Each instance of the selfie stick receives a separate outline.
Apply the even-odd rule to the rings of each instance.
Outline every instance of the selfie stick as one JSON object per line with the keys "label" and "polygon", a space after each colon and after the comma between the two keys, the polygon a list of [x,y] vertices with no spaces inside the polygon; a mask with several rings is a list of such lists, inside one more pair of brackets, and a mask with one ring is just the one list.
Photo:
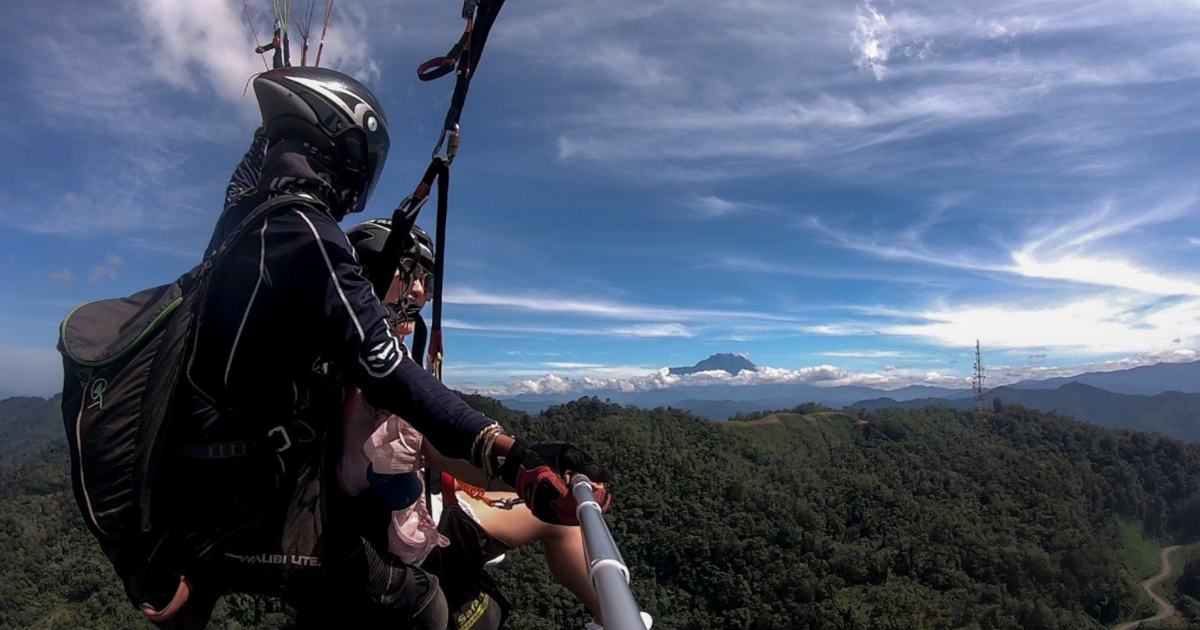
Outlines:
{"label": "selfie stick", "polygon": [[618,550],[605,521],[600,506],[595,500],[590,480],[582,474],[575,474],[570,478],[571,491],[578,504],[576,515],[582,530],[590,580],[599,598],[606,630],[646,630],[637,604],[630,589],[628,568]]}

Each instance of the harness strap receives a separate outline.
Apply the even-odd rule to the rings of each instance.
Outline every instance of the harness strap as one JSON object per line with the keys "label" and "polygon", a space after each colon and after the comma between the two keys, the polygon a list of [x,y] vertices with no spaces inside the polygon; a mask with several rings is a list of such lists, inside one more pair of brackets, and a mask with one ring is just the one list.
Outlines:
{"label": "harness strap", "polygon": [[469,20],[468,24],[461,38],[445,56],[432,58],[419,66],[417,72],[419,80],[426,82],[434,80],[451,73],[470,37],[472,24]]}
{"label": "harness strap", "polygon": [[457,482],[456,478],[444,471],[439,474],[441,474],[443,503],[447,509],[455,506],[459,503],[456,494],[456,488]]}
{"label": "harness strap", "polygon": [[257,450],[257,443],[249,441],[207,444],[187,443],[180,444],[180,454],[185,457],[196,459],[228,459],[249,456]]}
{"label": "harness strap", "polygon": [[447,161],[438,178],[438,210],[436,219],[437,239],[434,257],[434,288],[432,318],[429,333],[429,348],[426,366],[438,380],[442,380],[442,370],[444,355],[442,323],[444,284],[444,272],[446,255],[449,182],[449,162]]}

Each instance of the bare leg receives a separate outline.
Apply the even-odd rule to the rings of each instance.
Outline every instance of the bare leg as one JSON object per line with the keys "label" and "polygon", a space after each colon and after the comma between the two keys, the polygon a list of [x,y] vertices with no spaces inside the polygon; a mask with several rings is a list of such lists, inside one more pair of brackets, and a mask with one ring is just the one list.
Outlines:
{"label": "bare leg", "polygon": [[[598,597],[590,583],[580,528],[550,524],[537,519],[525,506],[518,506],[512,510],[492,508],[459,492],[458,500],[467,502],[478,517],[483,528],[492,536],[512,548],[523,546],[535,540],[542,541],[547,565],[557,581],[571,591],[591,612],[597,623],[603,625]],[[488,497],[513,496],[502,493],[489,493]]]}

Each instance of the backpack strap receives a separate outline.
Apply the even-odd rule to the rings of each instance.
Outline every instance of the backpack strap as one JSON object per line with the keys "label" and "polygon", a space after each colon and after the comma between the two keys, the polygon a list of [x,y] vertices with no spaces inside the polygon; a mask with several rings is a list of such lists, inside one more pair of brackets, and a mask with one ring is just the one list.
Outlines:
{"label": "backpack strap", "polygon": [[[257,439],[209,444],[199,443],[183,443],[179,445],[179,455],[193,459],[228,459],[245,457],[258,454],[265,448],[279,455],[291,448],[292,441],[285,427],[281,425],[272,428]],[[285,205],[290,205],[328,213],[327,207],[321,202],[309,197],[292,194],[284,194],[266,200],[243,218],[215,252],[204,261],[192,282],[197,282],[209,273],[220,261],[223,256],[260,218]],[[279,460],[281,469],[287,469],[280,455]]]}
{"label": "backpack strap", "polygon": [[244,218],[239,223],[212,255],[207,257],[201,267],[200,273],[205,273],[212,268],[227,250],[260,218],[272,211],[284,205],[291,204],[306,206],[312,209],[319,210],[328,214],[328,209],[323,203],[313,198],[294,194],[284,194],[270,198],[255,208]]}

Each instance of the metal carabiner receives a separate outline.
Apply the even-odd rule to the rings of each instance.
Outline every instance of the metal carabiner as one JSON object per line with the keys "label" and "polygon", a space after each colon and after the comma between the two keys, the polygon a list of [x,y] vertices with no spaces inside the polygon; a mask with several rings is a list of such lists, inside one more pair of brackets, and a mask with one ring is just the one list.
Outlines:
{"label": "metal carabiner", "polygon": [[462,15],[463,19],[471,19],[474,15],[479,0],[464,0],[463,4]]}
{"label": "metal carabiner", "polygon": [[507,510],[511,510],[516,506],[524,503],[523,499],[510,497],[503,498],[491,501],[491,507]]}
{"label": "metal carabiner", "polygon": [[[447,150],[446,157],[448,162],[452,162],[454,158],[457,154],[461,139],[460,126],[456,122],[452,129],[443,128],[431,155],[431,159],[435,160],[440,156],[444,143]],[[450,140],[446,145],[446,140],[448,131]]]}

